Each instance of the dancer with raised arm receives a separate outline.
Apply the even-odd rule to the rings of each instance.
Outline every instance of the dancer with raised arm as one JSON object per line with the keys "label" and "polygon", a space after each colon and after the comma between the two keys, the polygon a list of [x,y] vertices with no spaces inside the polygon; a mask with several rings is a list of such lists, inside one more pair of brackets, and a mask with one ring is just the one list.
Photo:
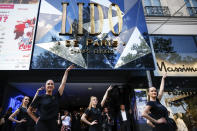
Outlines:
{"label": "dancer with raised arm", "polygon": [[36,94],[35,94],[33,99],[32,102],[34,101],[37,96],[38,96],[40,91],[44,90],[44,87],[40,87],[36,92]]}
{"label": "dancer with raised arm", "polygon": [[[89,131],[102,131],[102,126],[101,128],[102,120],[101,122],[102,118],[102,115],[101,117],[102,111],[102,109],[104,105],[108,95],[108,93],[112,88],[112,86],[110,86],[106,91],[101,102],[101,104],[98,104],[98,102],[97,97],[93,96],[90,97],[90,102],[88,107],[83,115],[82,114],[81,120],[87,124],[89,125]],[[87,117],[91,119],[89,122],[87,119]]]}
{"label": "dancer with raised arm", "polygon": [[[62,79],[62,81],[59,88],[57,93],[53,95],[54,94],[52,94],[55,87],[54,86],[54,81],[52,80],[47,80],[45,86],[46,94],[39,96],[37,96],[28,109],[28,113],[31,117],[37,124],[36,125],[36,131],[56,131],[58,130],[57,119],[58,119],[59,103],[60,97],[62,96],[65,86],[68,74],[71,69],[75,67],[72,65],[66,69],[66,70]],[[36,117],[33,113],[32,111],[37,108],[40,113],[40,117]]]}
{"label": "dancer with raised arm", "polygon": [[153,131],[176,131],[176,125],[172,125],[172,123],[168,122],[169,118],[168,113],[168,111],[165,106],[163,106],[160,102],[161,99],[163,95],[164,89],[164,85],[165,79],[167,75],[166,73],[165,73],[162,78],[160,86],[160,89],[158,94],[157,96],[157,91],[155,87],[149,87],[148,92],[148,101],[146,106],[143,112],[142,116],[146,118],[148,120],[148,124],[153,127]]}

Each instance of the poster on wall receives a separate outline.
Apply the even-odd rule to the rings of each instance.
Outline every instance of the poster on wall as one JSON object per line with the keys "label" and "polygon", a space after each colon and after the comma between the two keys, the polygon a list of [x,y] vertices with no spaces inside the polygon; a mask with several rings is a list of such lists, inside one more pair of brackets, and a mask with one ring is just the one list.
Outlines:
{"label": "poster on wall", "polygon": [[154,58],[156,70],[154,71],[154,75],[157,76],[162,76],[166,71],[169,77],[170,76],[197,76],[197,36],[152,36],[151,38],[154,50]]}
{"label": "poster on wall", "polygon": [[147,29],[142,5],[141,0],[123,0],[119,1],[115,0],[74,0],[42,0],[40,8],[37,30],[32,62],[32,68],[35,69],[58,69],[65,68],[71,64],[75,64],[76,68],[87,69],[154,69],[154,66],[151,51],[147,37]]}
{"label": "poster on wall", "polygon": [[145,118],[141,116],[143,115],[142,114],[145,108],[147,101],[147,90],[145,89],[135,89],[134,92],[135,90],[136,105],[136,110],[135,115],[136,113],[135,117],[136,115],[136,120],[139,126],[138,127],[139,129],[137,130],[142,131],[152,131],[151,127],[147,125],[147,122]]}
{"label": "poster on wall", "polygon": [[11,1],[7,1],[5,0],[0,2],[0,70],[29,70],[30,63],[32,51],[35,28],[37,16],[38,12],[39,0],[31,0]]}

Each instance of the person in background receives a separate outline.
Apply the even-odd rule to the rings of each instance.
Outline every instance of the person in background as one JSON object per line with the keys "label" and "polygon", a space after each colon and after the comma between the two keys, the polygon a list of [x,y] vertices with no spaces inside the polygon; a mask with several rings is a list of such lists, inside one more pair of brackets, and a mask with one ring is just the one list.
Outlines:
{"label": "person in background", "polygon": [[62,130],[61,129],[62,123],[61,119],[61,115],[59,111],[58,116],[58,120],[57,121],[58,127],[58,131]]}
{"label": "person in background", "polygon": [[[54,82],[52,79],[46,81],[45,87],[46,93],[40,96],[37,96],[33,102],[31,104],[27,111],[31,118],[37,123],[36,126],[36,131],[56,131],[58,130],[58,126],[57,122],[58,118],[59,104],[60,98],[63,94],[66,83],[67,77],[70,70],[74,68],[73,64],[66,69],[66,70],[62,79],[62,81],[58,89],[57,93],[53,95],[54,87],[55,89]],[[33,111],[36,107],[40,113],[40,117],[36,117],[33,113]]]}
{"label": "person in background", "polygon": [[61,131],[71,131],[71,116],[70,118],[69,113],[66,109],[64,112],[64,114],[65,115],[61,116],[62,124]]}
{"label": "person in background", "polygon": [[71,130],[74,131],[81,131],[80,117],[81,117],[79,113],[77,111],[73,111],[72,120],[71,128],[72,126]]}
{"label": "person in background", "polygon": [[[104,106],[106,99],[108,95],[108,93],[112,88],[112,86],[110,86],[106,91],[104,96],[101,102],[101,104],[98,104],[98,102],[97,97],[93,96],[90,97],[90,101],[89,106],[86,110],[84,114],[82,115],[81,120],[87,124],[89,125],[89,131],[102,131],[102,127],[101,126],[102,122],[102,118],[101,113],[103,105]],[[90,120],[89,122],[87,118],[87,116]]]}
{"label": "person in background", "polygon": [[3,109],[0,105],[0,131],[2,130],[2,126],[4,123],[5,122],[3,116],[2,115],[2,111]]}
{"label": "person in background", "polygon": [[120,110],[118,115],[118,119],[120,126],[120,130],[123,131],[131,131],[131,126],[130,128],[131,124],[131,117],[132,111],[131,110],[127,111],[125,109],[125,105],[121,104],[123,105],[120,105]]}
{"label": "person in background", "polygon": [[4,119],[4,123],[2,127],[2,131],[11,131],[12,129],[12,121],[11,121],[8,119],[9,117],[12,113],[12,108],[11,107],[9,108],[8,109],[3,117]]}
{"label": "person in background", "polygon": [[112,131],[112,127],[114,124],[114,122],[111,115],[110,115],[107,107],[106,106],[103,110],[102,115],[102,131]]}

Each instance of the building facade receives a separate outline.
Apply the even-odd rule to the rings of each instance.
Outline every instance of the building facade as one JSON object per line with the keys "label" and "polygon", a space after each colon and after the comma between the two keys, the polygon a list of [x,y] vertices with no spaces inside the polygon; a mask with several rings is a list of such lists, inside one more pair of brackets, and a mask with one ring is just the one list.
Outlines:
{"label": "building facade", "polygon": [[[25,44],[27,36],[20,37],[24,43],[18,42],[22,31],[18,28],[12,31],[19,36],[14,36],[16,47],[22,50],[31,49],[33,53],[24,56],[29,57],[28,66],[23,67],[19,64],[25,61],[20,61],[15,65],[1,62],[0,77],[2,81],[1,92],[0,99],[4,100],[0,104],[7,107],[10,101],[18,98],[21,94],[33,97],[37,89],[44,84],[47,79],[51,78],[57,82],[57,87],[60,83],[62,74],[67,66],[74,63],[77,69],[73,70],[69,75],[67,87],[61,102],[61,108],[65,108],[86,106],[90,96],[94,95],[101,99],[105,90],[110,84],[115,85],[114,93],[112,93],[113,100],[111,101],[112,107],[118,109],[120,104],[124,103],[127,107],[133,109],[133,129],[136,131],[148,131],[152,129],[146,124],[146,120],[141,117],[142,112],[147,101],[147,93],[146,89],[150,86],[154,86],[159,89],[161,76],[166,72],[169,76],[165,83],[165,93],[162,102],[170,112],[170,116],[175,119],[179,128],[184,128],[184,131],[196,130],[197,126],[197,115],[195,111],[197,104],[197,86],[196,82],[197,70],[197,0],[122,0],[106,0],[100,1],[92,0],[91,2],[98,2],[102,7],[102,11],[99,9],[95,14],[104,11],[104,16],[99,14],[95,15],[96,24],[91,23],[89,16],[93,15],[92,11],[97,7],[93,5],[89,7],[90,0],[85,0],[84,12],[79,16],[83,17],[84,28],[78,30],[77,22],[78,14],[78,6],[75,2],[71,1],[67,11],[69,24],[64,25],[66,29],[62,29],[62,7],[61,2],[58,3],[51,0],[44,0],[40,3],[36,0],[29,0],[31,4],[38,4],[30,6],[35,10],[39,7],[37,24],[33,16],[27,19],[20,19],[17,24],[28,28],[32,30],[35,23],[35,34],[34,43],[32,38],[28,37],[33,46],[19,46]],[[0,1],[1,16],[2,20],[11,15],[2,5],[6,3],[17,4],[19,10],[24,13],[25,9],[28,13],[26,2],[22,0],[20,4],[15,1]],[[122,45],[118,49],[119,52],[114,55],[109,54],[114,49],[110,47],[99,47],[101,37],[109,43],[113,40],[118,39]],[[76,38],[80,41],[78,49],[74,53],[79,53],[75,56],[66,48],[70,46],[68,40],[72,40]],[[91,36],[86,32],[96,33],[89,27],[95,27],[95,31],[100,32],[98,20],[103,17],[104,33],[98,36]],[[99,55],[91,54],[82,43],[86,43],[85,38],[90,38],[89,44],[97,45],[89,48],[99,54],[98,47],[104,52]],[[5,53],[2,47],[6,44],[1,41],[3,37],[0,36],[0,56],[4,57]],[[109,33],[109,24],[108,19],[113,19],[114,29],[113,33]],[[123,17],[122,32],[119,34],[121,25],[117,25],[122,15]],[[71,29],[74,33],[74,36],[62,36],[58,34],[69,34]],[[75,32],[84,32],[84,37],[78,37]],[[114,3],[118,5],[120,9],[116,6],[110,8],[110,3]],[[7,34],[1,32],[4,28],[0,22],[1,34]],[[84,54],[77,52],[83,48]],[[8,59],[9,63],[16,59]],[[141,1],[143,6],[137,3]],[[30,16],[27,12],[24,16]],[[112,18],[106,18],[111,14]],[[31,13],[36,16],[37,12]],[[124,42],[129,44],[124,46]],[[92,43],[96,40],[98,43]],[[124,53],[129,55],[125,57]],[[136,40],[135,37],[141,38]],[[111,13],[107,11],[111,9]],[[74,26],[70,26],[71,22]],[[126,49],[133,48],[128,51]],[[14,8],[10,5],[9,8]]]}

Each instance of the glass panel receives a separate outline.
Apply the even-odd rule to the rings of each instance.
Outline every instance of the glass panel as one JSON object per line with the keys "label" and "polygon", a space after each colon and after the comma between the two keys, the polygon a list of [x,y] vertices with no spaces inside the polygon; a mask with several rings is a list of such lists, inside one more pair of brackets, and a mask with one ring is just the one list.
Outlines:
{"label": "glass panel", "polygon": [[151,0],[152,2],[152,6],[161,6],[160,0]]}
{"label": "glass panel", "polygon": [[166,72],[167,72],[169,76],[196,76],[197,70],[196,66],[197,62],[197,47],[196,40],[194,36],[154,36],[153,39],[153,45],[155,53],[156,60],[156,64],[157,70],[155,71],[155,75],[161,75]]}
{"label": "glass panel", "polygon": [[151,6],[151,0],[144,0],[144,5],[147,6]]}
{"label": "glass panel", "polygon": [[187,7],[192,7],[190,1],[191,0],[184,0],[186,4]]}
{"label": "glass panel", "polygon": [[197,48],[195,38],[194,36],[157,36],[153,37],[153,39],[154,49],[156,53],[165,53],[163,52],[168,53],[197,53]]}
{"label": "glass panel", "polygon": [[193,7],[197,7],[197,0],[191,0]]}

